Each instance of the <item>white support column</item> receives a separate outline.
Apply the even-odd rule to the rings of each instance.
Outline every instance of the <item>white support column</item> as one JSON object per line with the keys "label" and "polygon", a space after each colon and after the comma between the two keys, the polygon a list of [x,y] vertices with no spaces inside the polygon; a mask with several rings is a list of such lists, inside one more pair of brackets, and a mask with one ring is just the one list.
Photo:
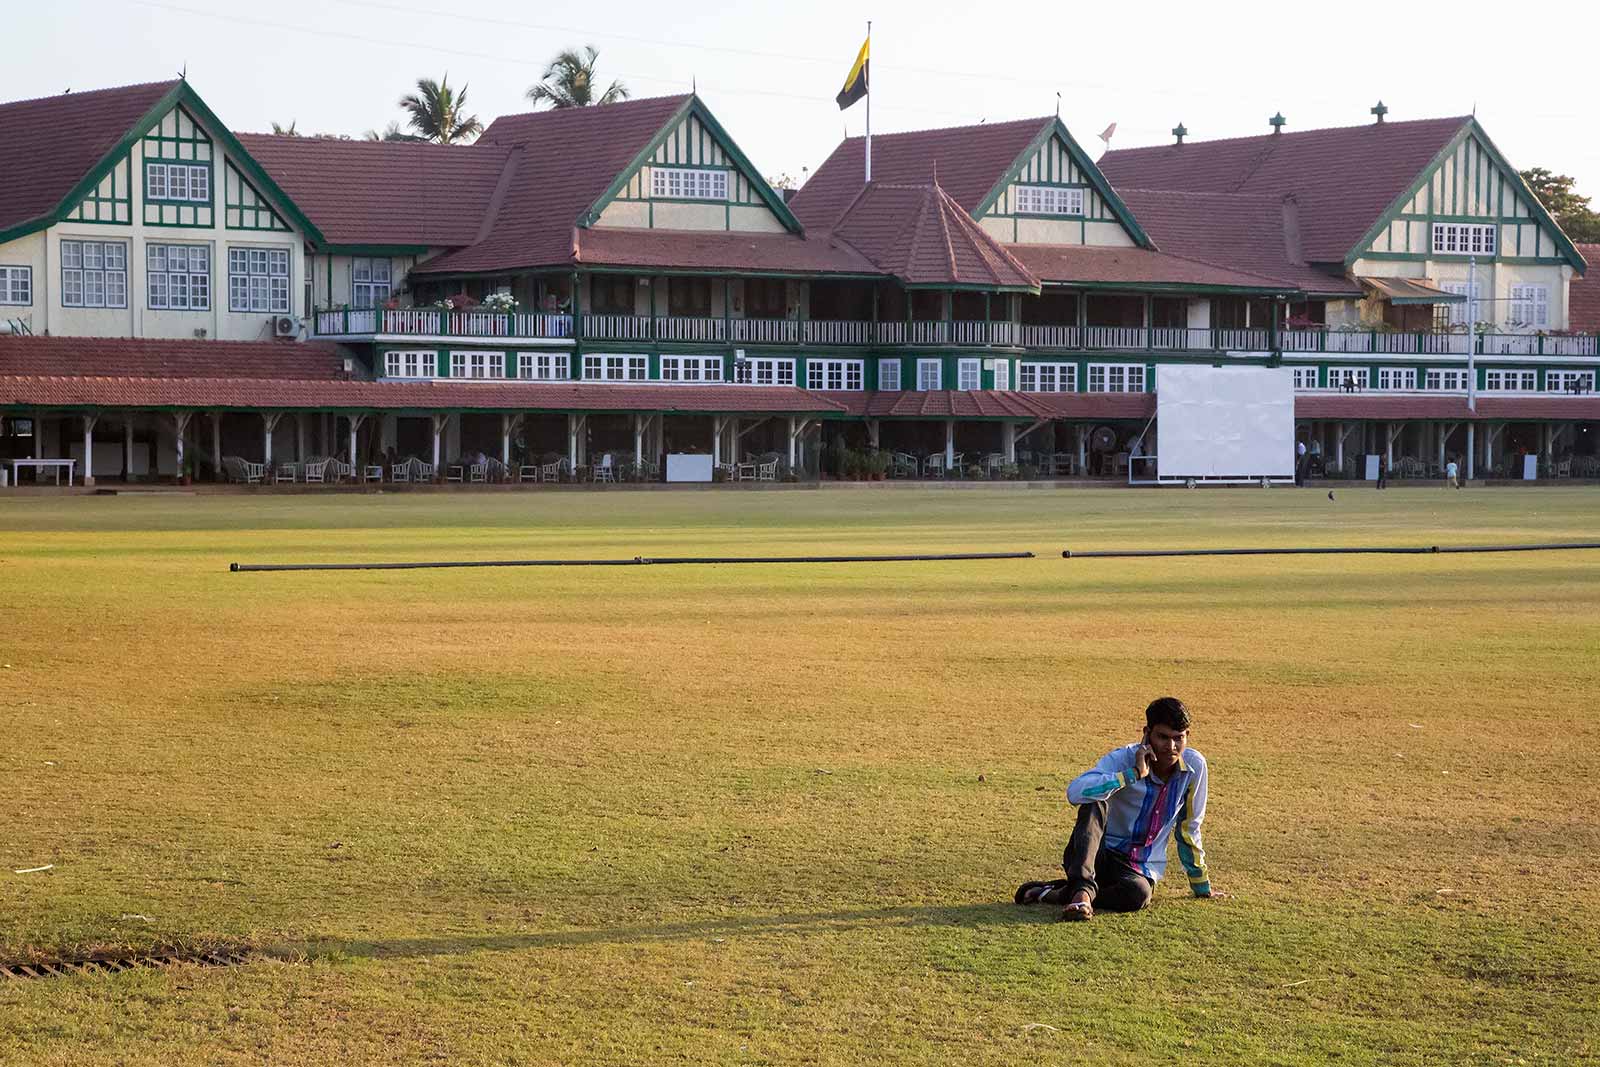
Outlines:
{"label": "white support column", "polygon": [[1344,468],[1344,445],[1346,435],[1343,422],[1338,422],[1335,427],[1335,461],[1337,469],[1342,473]]}
{"label": "white support column", "polygon": [[130,412],[124,414],[123,421],[124,436],[123,449],[123,476],[125,482],[131,482],[133,478],[134,414]]}
{"label": "white support column", "polygon": [[1383,425],[1384,429],[1384,444],[1386,469],[1392,470],[1394,463],[1394,426],[1392,422],[1385,421]]}
{"label": "white support column", "polygon": [[712,454],[714,470],[722,465],[722,451],[723,439],[727,420],[720,416],[713,416]]}
{"label": "white support column", "polygon": [[512,417],[508,414],[501,414],[501,420],[502,440],[501,463],[509,469],[510,461],[510,447],[512,427]]}
{"label": "white support column", "polygon": [[1475,477],[1476,456],[1475,437],[1475,424],[1468,421],[1467,428],[1466,453],[1466,477],[1469,481]]}
{"label": "white support column", "polygon": [[790,471],[794,471],[796,465],[797,431],[797,419],[791,415],[788,420],[788,463]]}
{"label": "white support column", "polygon": [[220,429],[221,412],[211,412],[210,419],[212,434],[212,456],[214,471],[214,480],[222,481],[223,477]]}
{"label": "white support column", "polygon": [[880,438],[881,422],[877,419],[867,419],[866,424],[870,447],[874,450],[880,449]]}
{"label": "white support column", "polygon": [[273,460],[273,439],[276,427],[283,416],[283,412],[263,412],[262,416],[264,424],[264,464],[270,477]]}
{"label": "white support column", "polygon": [[1487,425],[1483,434],[1484,448],[1484,466],[1487,471],[1492,471],[1494,466],[1494,454],[1496,433],[1493,425]]}
{"label": "white support column", "polygon": [[1450,431],[1449,424],[1441,422],[1435,424],[1437,443],[1436,451],[1438,468],[1443,471],[1447,465],[1446,448],[1447,438]]}
{"label": "white support column", "polygon": [[1087,475],[1087,429],[1081,424],[1076,426],[1077,456],[1077,470],[1079,478]]}
{"label": "white support column", "polygon": [[295,426],[296,439],[295,443],[296,449],[295,456],[296,462],[304,462],[306,458],[306,448],[304,414],[296,411],[293,415]]}
{"label": "white support column", "polygon": [[1002,447],[1005,461],[1008,465],[1016,463],[1016,424],[1008,421],[1002,424]]}
{"label": "white support column", "polygon": [[[175,432],[175,443],[177,476],[181,485],[184,474],[185,448],[185,436],[194,412],[190,411],[184,412],[174,412],[173,417]],[[268,430],[269,452],[268,459],[270,463],[270,430]]]}
{"label": "white support column", "polygon": [[440,480],[442,473],[440,466],[441,460],[442,438],[449,416],[438,413],[432,413],[430,419],[432,434],[432,464],[435,474],[435,480]]}
{"label": "white support column", "polygon": [[83,485],[87,487],[94,485],[93,468],[93,431],[98,419],[98,415],[83,415],[84,440]]}
{"label": "white support column", "polygon": [[568,430],[568,454],[569,466],[575,470],[579,464],[578,445],[579,416],[571,414],[567,415]]}
{"label": "white support column", "polygon": [[949,477],[954,464],[955,420],[948,418],[945,422],[946,434],[945,457],[945,467],[946,477]]}
{"label": "white support column", "polygon": [[636,477],[638,477],[637,473],[643,464],[644,440],[644,416],[637,413],[633,415],[634,431],[634,458]]}
{"label": "white support column", "polygon": [[364,481],[365,472],[361,470],[358,464],[357,445],[357,436],[360,425],[365,420],[365,416],[352,415],[348,417],[348,443],[349,461],[353,478],[359,482]]}

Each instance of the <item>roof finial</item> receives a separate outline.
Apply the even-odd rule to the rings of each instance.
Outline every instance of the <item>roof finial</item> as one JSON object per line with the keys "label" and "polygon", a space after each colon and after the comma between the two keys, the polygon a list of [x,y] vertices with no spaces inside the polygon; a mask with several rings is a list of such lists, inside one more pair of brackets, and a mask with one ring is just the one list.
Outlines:
{"label": "roof finial", "polygon": [[937,159],[934,159],[932,166],[932,182],[935,187],[938,187],[939,183]]}
{"label": "roof finial", "polygon": [[1273,127],[1273,135],[1281,134],[1283,127],[1287,121],[1281,113],[1276,114],[1269,120],[1269,124]]}
{"label": "roof finial", "polygon": [[179,74],[181,80],[186,81],[186,61],[181,68]]}
{"label": "roof finial", "polygon": [[1376,116],[1376,124],[1383,124],[1385,120],[1385,116],[1389,110],[1380,99],[1376,105],[1370,109],[1370,113]]}
{"label": "roof finial", "polygon": [[1175,136],[1177,145],[1181,145],[1188,132],[1182,121],[1170,131]]}
{"label": "roof finial", "polygon": [[1060,116],[1061,98],[1061,94],[1058,90],[1055,94],[1056,103],[1055,106],[1055,116],[1058,120]]}

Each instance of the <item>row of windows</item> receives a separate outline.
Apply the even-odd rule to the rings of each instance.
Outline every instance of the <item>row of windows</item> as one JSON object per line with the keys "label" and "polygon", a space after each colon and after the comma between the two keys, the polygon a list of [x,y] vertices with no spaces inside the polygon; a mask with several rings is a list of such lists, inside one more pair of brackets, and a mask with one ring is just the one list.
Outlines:
{"label": "row of windows", "polygon": [[211,173],[209,164],[191,164],[150,162],[145,165],[146,199],[193,202],[209,202],[211,198],[210,179]]}
{"label": "row of windows", "polygon": [[[120,308],[127,307],[127,246],[121,242],[63,240],[60,245],[63,307]],[[146,246],[147,307],[158,310],[209,310],[211,306],[211,248],[206,245],[152,244]],[[290,312],[290,254],[288,249],[229,248],[228,253],[229,311],[284,313]],[[28,267],[0,267],[0,296],[3,303],[31,303],[31,273]]]}
{"label": "row of windows", "polygon": [[720,169],[699,169],[656,166],[652,170],[652,196],[656,198],[714,200],[726,200],[728,193],[728,171]]}
{"label": "row of windows", "polygon": [[1495,256],[1498,228],[1495,224],[1434,223],[1432,231],[1432,246],[1434,254],[1451,255],[1470,255]]}
{"label": "row of windows", "polygon": [[[1538,377],[1535,369],[1486,370],[1484,387],[1486,391],[1536,391]],[[1468,372],[1463,369],[1428,369],[1420,377],[1423,389],[1430,391],[1465,392],[1468,385]],[[1546,373],[1546,392],[1563,392],[1573,389],[1594,390],[1595,371],[1565,371],[1551,370]],[[1417,368],[1378,368],[1377,389],[1382,390],[1417,390],[1419,381]],[[1328,372],[1328,388],[1366,390],[1372,381],[1370,368],[1330,368]],[[1293,369],[1295,389],[1310,390],[1319,388],[1317,367],[1298,367]]]}
{"label": "row of windows", "polygon": [[1019,214],[1030,214],[1080,216],[1084,213],[1084,192],[1083,188],[1035,185],[1018,185],[1015,194],[1015,211]]}
{"label": "row of windows", "polygon": [[[1497,317],[1506,325],[1516,327],[1545,328],[1549,327],[1549,287],[1539,285],[1511,285],[1508,290],[1504,314]],[[1467,297],[1468,301],[1447,305],[1437,305],[1435,309],[1435,326],[1468,326],[1474,317],[1492,320],[1497,318],[1492,304],[1483,301],[1481,287],[1465,282],[1445,282],[1440,287],[1446,292]]]}

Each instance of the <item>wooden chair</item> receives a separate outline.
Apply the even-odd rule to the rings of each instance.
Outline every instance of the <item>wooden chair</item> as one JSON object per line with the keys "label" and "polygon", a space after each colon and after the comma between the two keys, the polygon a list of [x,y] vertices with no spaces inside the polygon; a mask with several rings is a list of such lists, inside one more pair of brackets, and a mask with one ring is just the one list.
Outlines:
{"label": "wooden chair", "polygon": [[468,477],[471,483],[482,483],[486,482],[488,469],[487,464],[471,464],[468,469]]}
{"label": "wooden chair", "polygon": [[283,463],[278,465],[274,474],[274,483],[287,482],[293,484],[297,479],[298,465],[294,463]]}
{"label": "wooden chair", "polygon": [[322,484],[325,480],[327,460],[319,460],[306,463],[304,474],[304,481],[308,484]]}
{"label": "wooden chair", "polygon": [[592,481],[597,482],[615,482],[614,456],[610,453],[604,453],[599,463],[594,464],[592,472]]}
{"label": "wooden chair", "polygon": [[518,469],[518,482],[538,482],[540,474],[540,466],[536,464],[521,464]]}
{"label": "wooden chair", "polygon": [[465,475],[465,469],[464,465],[458,464],[447,465],[445,478],[446,482],[463,483]]}
{"label": "wooden chair", "polygon": [[397,484],[410,482],[412,465],[410,460],[391,465],[390,474],[390,481]]}
{"label": "wooden chair", "polygon": [[767,462],[759,464],[757,472],[757,481],[775,482],[777,478],[778,461],[775,459]]}
{"label": "wooden chair", "polygon": [[925,458],[923,472],[925,478],[942,478],[946,477],[945,458],[944,453],[933,453]]}

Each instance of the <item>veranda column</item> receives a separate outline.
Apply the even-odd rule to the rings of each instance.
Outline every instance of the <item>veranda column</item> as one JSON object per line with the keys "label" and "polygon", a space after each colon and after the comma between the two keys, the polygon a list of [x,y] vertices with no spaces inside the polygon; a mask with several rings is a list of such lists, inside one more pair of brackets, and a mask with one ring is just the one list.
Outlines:
{"label": "veranda column", "polygon": [[501,414],[502,443],[501,460],[503,466],[509,468],[510,462],[511,416],[507,414]]}
{"label": "veranda column", "polygon": [[1002,442],[1004,459],[1007,464],[1014,464],[1016,460],[1016,425],[1009,421],[1002,424]]}
{"label": "veranda column", "polygon": [[[185,463],[185,439],[188,426],[194,414],[191,410],[172,413],[175,431],[175,452],[178,477],[180,484],[184,475]],[[270,429],[268,433],[270,439]]]}
{"label": "veranda column", "polygon": [[1080,424],[1076,428],[1077,452],[1077,468],[1078,477],[1083,477],[1087,475],[1087,432],[1085,427]]}
{"label": "veranda column", "polygon": [[270,476],[273,459],[273,439],[276,426],[281,419],[282,413],[269,413],[262,413],[264,423],[264,464]]}
{"label": "veranda column", "polygon": [[84,437],[83,485],[87,487],[94,484],[92,461],[93,439],[93,431],[98,418],[97,415],[83,415]]}
{"label": "veranda column", "polygon": [[945,422],[946,434],[945,457],[945,469],[947,478],[954,464],[955,420],[948,418]]}
{"label": "veranda column", "polygon": [[223,480],[223,472],[221,459],[220,412],[212,412],[210,418],[212,433],[212,446],[214,473],[214,479],[218,481]]}
{"label": "veranda column", "polygon": [[1392,470],[1394,459],[1394,426],[1392,422],[1385,421],[1383,425],[1384,429],[1384,443],[1386,468]]}
{"label": "veranda column", "polygon": [[1437,441],[1437,465],[1441,472],[1446,468],[1446,445],[1448,433],[1447,424],[1441,422],[1435,424]]}
{"label": "veranda column", "polygon": [[880,420],[876,419],[871,419],[866,422],[870,447],[874,450],[880,449]]}
{"label": "veranda column", "polygon": [[713,453],[713,466],[714,470],[722,465],[722,445],[725,426],[725,420],[718,416],[713,416],[713,437],[712,441]]}
{"label": "veranda column", "polygon": [[357,464],[357,435],[360,422],[360,418],[352,415],[348,417],[348,439],[349,461],[352,470],[352,474],[358,481],[363,480],[365,472],[361,471]]}
{"label": "veranda column", "polygon": [[639,477],[638,472],[643,465],[643,455],[644,423],[642,415],[637,413],[633,416],[634,430],[634,449],[635,477]]}
{"label": "veranda column", "polygon": [[575,471],[578,465],[578,416],[569,413],[567,417],[568,427],[568,453],[569,467]]}
{"label": "veranda column", "polygon": [[796,460],[796,441],[797,425],[796,418],[791,416],[788,420],[788,465],[790,472],[794,471]]}
{"label": "veranda column", "polygon": [[133,426],[134,414],[130,412],[125,414],[123,421],[124,434],[123,451],[123,472],[125,481],[131,482],[133,478],[133,460],[134,438]]}
{"label": "veranda column", "polygon": [[1475,445],[1475,425],[1469,421],[1467,428],[1466,453],[1466,478],[1470,481],[1475,475],[1476,450]]}
{"label": "veranda column", "polygon": [[1342,473],[1344,468],[1344,461],[1345,425],[1342,421],[1335,424],[1335,458],[1336,466]]}
{"label": "veranda column", "polygon": [[305,438],[305,426],[304,413],[296,412],[293,416],[295,424],[296,438],[296,447],[295,458],[296,462],[304,462],[306,457]]}
{"label": "veranda column", "polygon": [[434,413],[430,416],[432,432],[432,464],[435,474],[435,479],[439,479],[440,473],[441,451],[441,439],[448,416],[443,416],[438,413]]}

